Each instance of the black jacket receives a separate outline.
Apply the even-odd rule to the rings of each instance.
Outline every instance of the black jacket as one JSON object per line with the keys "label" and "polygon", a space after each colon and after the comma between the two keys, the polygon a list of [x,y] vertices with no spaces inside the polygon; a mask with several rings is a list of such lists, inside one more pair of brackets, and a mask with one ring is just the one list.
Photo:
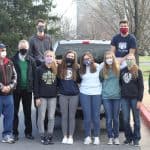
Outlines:
{"label": "black jacket", "polygon": [[36,73],[35,79],[34,90],[34,95],[36,99],[39,98],[43,97],[44,98],[49,98],[56,97],[57,95],[57,80],[56,75],[52,73],[52,70],[46,67],[45,64],[43,64],[37,68]]}
{"label": "black jacket", "polygon": [[[13,64],[12,61],[7,58],[5,58],[3,62],[3,65],[0,65],[0,95],[8,95],[12,94],[12,90],[15,88],[17,80],[17,75]],[[7,92],[7,94],[2,92],[1,90],[3,87],[4,86],[10,86],[11,90],[8,94]]]}
{"label": "black jacket", "polygon": [[[31,56],[27,55],[26,58],[25,58],[28,63],[27,78],[28,83],[27,86],[28,84],[27,90],[28,92],[32,92],[33,91],[33,87],[35,76],[36,64],[34,60]],[[19,92],[21,88],[20,86],[21,82],[21,71],[19,65],[19,52],[15,53],[17,54],[12,58],[13,64],[14,62],[15,69],[17,73],[17,84],[15,92]]]}
{"label": "black jacket", "polygon": [[142,101],[144,89],[143,80],[143,78],[141,70],[138,70],[138,76],[135,80],[135,77],[134,79],[131,73],[129,72],[127,67],[123,69],[122,68],[120,77],[121,93],[121,97],[124,98],[128,99],[132,99],[136,98],[138,101]]}

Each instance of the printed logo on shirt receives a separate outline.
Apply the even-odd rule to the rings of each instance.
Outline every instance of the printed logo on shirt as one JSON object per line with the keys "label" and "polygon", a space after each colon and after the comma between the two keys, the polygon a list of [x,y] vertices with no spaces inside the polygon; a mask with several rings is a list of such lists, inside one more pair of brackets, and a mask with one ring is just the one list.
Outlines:
{"label": "printed logo on shirt", "polygon": [[128,52],[127,45],[127,43],[125,42],[121,42],[118,44],[118,48],[120,49],[117,49],[121,52]]}
{"label": "printed logo on shirt", "polygon": [[72,78],[72,69],[70,68],[67,69],[67,74],[65,78],[65,80],[71,80]]}
{"label": "printed logo on shirt", "polygon": [[130,73],[125,73],[123,76],[123,80],[125,83],[129,83],[130,82],[132,78],[132,74]]}
{"label": "printed logo on shirt", "polygon": [[120,42],[118,46],[120,50],[121,49],[124,50],[122,49],[127,49],[127,43],[125,42]]}
{"label": "printed logo on shirt", "polygon": [[45,72],[47,73],[43,73],[42,78],[42,79],[47,85],[51,85],[53,82],[54,84],[54,82],[56,78],[55,74],[54,74],[50,71]]}

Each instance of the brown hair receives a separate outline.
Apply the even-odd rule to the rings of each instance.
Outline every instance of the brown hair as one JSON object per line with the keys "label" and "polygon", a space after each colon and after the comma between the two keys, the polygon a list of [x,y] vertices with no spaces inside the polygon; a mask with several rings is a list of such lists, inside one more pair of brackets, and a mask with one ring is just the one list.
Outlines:
{"label": "brown hair", "polygon": [[46,21],[42,19],[38,19],[36,20],[36,24],[37,26],[39,22],[46,23]]}
{"label": "brown hair", "polygon": [[69,53],[73,53],[74,55],[74,62],[72,66],[72,76],[73,80],[75,80],[76,82],[77,78],[77,70],[79,67],[79,66],[77,62],[77,53],[73,50],[68,50],[64,55],[62,59],[62,63],[58,66],[58,75],[61,79],[65,79],[65,78],[67,74],[67,70],[66,57]]}
{"label": "brown hair", "polygon": [[118,77],[119,77],[120,73],[120,67],[118,61],[117,61],[115,56],[113,52],[111,51],[107,51],[106,53],[105,51],[104,60],[104,66],[102,72],[104,79],[107,79],[108,78],[109,66],[106,62],[106,57],[107,55],[111,55],[113,60],[112,66],[112,70],[114,74]]}
{"label": "brown hair", "polygon": [[55,53],[51,50],[46,50],[44,53],[44,57],[48,54],[50,53],[53,57],[53,61],[50,65],[50,69],[51,68],[53,73],[56,75],[57,73],[57,64],[55,58]]}
{"label": "brown hair", "polygon": [[96,66],[93,55],[89,52],[85,52],[82,56],[80,60],[80,74],[85,74],[86,70],[86,66],[83,64],[84,56],[87,56],[85,55],[89,56],[92,62],[90,66],[90,72],[92,73],[96,72]]}
{"label": "brown hair", "polygon": [[123,23],[124,24],[129,24],[128,20],[127,20],[123,19],[125,20],[120,20],[119,25]]}

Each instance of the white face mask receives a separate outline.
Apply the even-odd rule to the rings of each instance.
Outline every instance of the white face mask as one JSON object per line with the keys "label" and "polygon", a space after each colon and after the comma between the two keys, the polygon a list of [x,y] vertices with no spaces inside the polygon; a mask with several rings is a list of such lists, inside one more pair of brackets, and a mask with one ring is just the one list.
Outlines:
{"label": "white face mask", "polygon": [[1,58],[5,58],[7,54],[7,52],[6,51],[2,51],[0,54]]}
{"label": "white face mask", "polygon": [[106,59],[106,63],[109,65],[112,65],[113,61],[113,59],[109,58],[110,59]]}

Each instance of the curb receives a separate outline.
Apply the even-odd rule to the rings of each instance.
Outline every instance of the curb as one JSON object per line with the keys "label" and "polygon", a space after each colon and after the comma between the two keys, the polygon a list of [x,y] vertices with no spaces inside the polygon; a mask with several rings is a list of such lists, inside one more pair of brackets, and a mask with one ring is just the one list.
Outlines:
{"label": "curb", "polygon": [[147,126],[150,128],[150,106],[146,106],[143,104],[142,103],[140,109],[141,115],[142,117]]}

